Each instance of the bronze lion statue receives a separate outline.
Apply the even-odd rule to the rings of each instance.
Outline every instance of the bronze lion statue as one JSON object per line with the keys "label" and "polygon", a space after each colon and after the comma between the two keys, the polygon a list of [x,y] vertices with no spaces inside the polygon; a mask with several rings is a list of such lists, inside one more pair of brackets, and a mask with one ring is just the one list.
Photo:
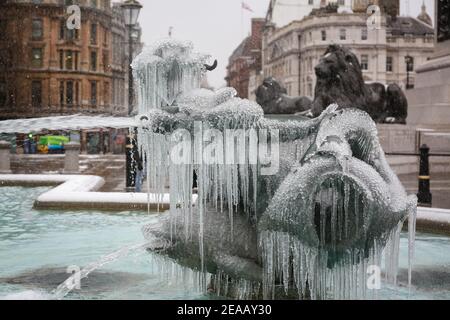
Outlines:
{"label": "bronze lion statue", "polygon": [[365,111],[371,116],[373,120],[379,123],[385,122],[392,123],[406,123],[407,111],[407,101],[405,96],[399,86],[395,84],[391,84],[386,87],[380,83],[376,83],[366,84],[363,78],[360,64],[355,54],[347,48],[337,45],[330,45],[321,59],[319,63],[315,68],[317,79],[315,90],[315,96],[311,106],[311,115],[315,117],[321,114],[324,109],[329,105],[333,103],[338,104],[340,108],[346,108],[355,107]]}
{"label": "bronze lion statue", "polygon": [[279,84],[276,79],[272,77],[267,77],[263,82],[256,90],[256,102],[262,107],[265,114],[293,114],[309,110],[312,101],[306,97],[292,97],[287,95],[286,89]]}

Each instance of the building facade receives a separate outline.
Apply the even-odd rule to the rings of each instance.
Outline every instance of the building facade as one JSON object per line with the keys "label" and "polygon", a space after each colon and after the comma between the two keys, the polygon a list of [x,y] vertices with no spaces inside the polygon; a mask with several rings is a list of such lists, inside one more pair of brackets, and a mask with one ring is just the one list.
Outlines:
{"label": "building facade", "polygon": [[352,11],[352,4],[354,0],[336,0],[332,1],[326,0],[271,0],[269,6],[266,17],[267,22],[274,25],[276,28],[280,28],[290,23],[291,21],[300,20],[307,16],[315,9],[321,8],[329,3],[336,3],[339,7],[340,11]]}
{"label": "building facade", "polygon": [[[6,119],[83,113],[100,114],[122,114],[126,106],[126,90],[128,67],[126,47],[127,34],[122,15],[116,8],[112,9],[110,0],[34,0],[30,1],[18,0],[7,0],[0,3],[0,25],[2,31],[0,41],[0,119]],[[67,23],[69,16],[67,6],[77,4],[81,10],[81,28],[70,28]]]}
{"label": "building facade", "polygon": [[225,79],[227,83],[227,85],[236,89],[240,98],[249,98],[249,89],[250,73],[254,74],[260,70],[261,70],[261,55],[262,33],[265,23],[265,19],[261,18],[253,18],[251,24],[251,35],[244,39],[234,51],[230,57],[227,69],[227,75]]}
{"label": "building facade", "polygon": [[[373,30],[367,29],[367,14],[360,12],[351,13],[325,12],[318,11],[300,20],[294,21],[281,28],[275,28],[271,23],[267,26],[263,35],[262,64],[263,77],[273,76],[286,87],[289,95],[313,97],[316,78],[314,68],[330,44],[338,44],[350,48],[357,56],[361,64],[365,81],[370,82],[380,82],[385,84],[396,83],[405,89],[408,81],[410,88],[414,83],[414,67],[423,63],[432,55],[434,46],[434,31],[432,27],[415,18],[391,16],[385,14],[381,14],[380,27]],[[412,63],[407,67],[405,57],[412,56]]]}

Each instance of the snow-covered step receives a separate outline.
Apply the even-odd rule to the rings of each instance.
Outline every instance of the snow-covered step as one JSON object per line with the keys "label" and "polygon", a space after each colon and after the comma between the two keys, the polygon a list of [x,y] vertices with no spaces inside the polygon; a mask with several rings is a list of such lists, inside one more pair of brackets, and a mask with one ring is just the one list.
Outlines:
{"label": "snow-covered step", "polygon": [[417,229],[420,231],[424,231],[434,233],[441,233],[450,235],[450,210],[444,209],[434,208],[418,207],[417,214]]}
{"label": "snow-covered step", "polygon": [[[0,186],[15,185],[33,186],[48,185],[55,185],[56,187],[38,197],[34,204],[36,208],[45,209],[85,209],[108,210],[142,210],[163,211],[169,209],[170,203],[169,193],[158,195],[150,193],[95,192],[102,187],[104,183],[104,179],[98,176],[82,175],[39,175],[17,174],[5,174],[0,176]],[[198,195],[193,195],[194,204]]]}

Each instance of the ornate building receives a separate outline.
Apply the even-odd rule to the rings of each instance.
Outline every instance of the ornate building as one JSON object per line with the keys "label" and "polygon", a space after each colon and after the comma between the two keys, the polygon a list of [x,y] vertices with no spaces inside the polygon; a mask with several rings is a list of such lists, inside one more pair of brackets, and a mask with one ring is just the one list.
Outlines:
{"label": "ornate building", "polygon": [[227,85],[236,89],[240,98],[249,98],[249,89],[250,73],[256,70],[261,70],[261,55],[262,31],[265,24],[265,19],[259,18],[252,18],[251,35],[244,39],[241,43],[235,50],[229,59],[229,63],[227,67],[227,75],[225,79],[227,81]]}
{"label": "ornate building", "polygon": [[269,6],[266,17],[267,23],[273,24],[276,28],[280,28],[295,20],[300,20],[310,14],[312,10],[322,7],[330,3],[336,3],[341,11],[351,11],[352,7],[352,2],[355,0],[270,0]]}
{"label": "ornate building", "polygon": [[421,13],[418,15],[417,19],[431,26],[433,26],[433,24],[432,20],[430,16],[427,12],[425,2],[424,0],[421,9]]}
{"label": "ornate building", "polygon": [[379,6],[382,12],[394,17],[398,16],[400,12],[400,0],[352,0],[352,9],[355,14],[357,12],[362,13],[360,12],[366,13],[370,5],[375,5]]}
{"label": "ornate building", "polygon": [[[358,57],[362,67],[364,77],[367,82],[375,81],[387,84],[396,83],[405,88],[408,81],[411,87],[414,83],[414,67],[423,63],[432,55],[434,46],[434,29],[415,18],[391,16],[385,14],[381,14],[381,27],[374,30],[367,30],[367,12],[342,13],[317,10],[310,15],[300,20],[296,20],[281,28],[277,28],[272,24],[268,23],[263,36],[263,51],[262,63],[264,77],[273,76],[285,86],[289,94],[312,97],[316,79],[314,69],[329,44],[339,44],[349,47]],[[411,64],[407,67],[405,57],[412,56]],[[395,3],[391,3],[391,12],[395,12]],[[389,1],[372,1],[384,5]]]}
{"label": "ornate building", "polygon": [[[122,113],[124,107],[128,68],[125,48],[126,32],[121,13],[112,10],[110,0],[35,0],[31,1],[17,0],[7,0],[0,3],[0,119],[80,113]],[[81,10],[81,25],[79,29],[69,29],[66,24],[70,14],[66,13],[67,5],[78,4]]]}

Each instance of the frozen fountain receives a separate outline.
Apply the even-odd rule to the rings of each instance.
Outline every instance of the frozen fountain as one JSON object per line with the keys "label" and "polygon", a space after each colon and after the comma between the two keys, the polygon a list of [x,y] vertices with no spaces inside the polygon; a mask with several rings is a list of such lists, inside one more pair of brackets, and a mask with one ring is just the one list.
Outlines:
{"label": "frozen fountain", "polygon": [[[264,119],[261,107],[254,102],[236,98],[234,88],[225,88],[214,92],[198,88],[208,57],[193,54],[191,45],[170,40],[144,51],[133,64],[139,88],[140,113],[139,147],[147,158],[148,181],[151,187],[162,192],[166,180],[170,181],[170,213],[158,224],[144,227],[147,238],[160,240],[159,252],[200,273],[198,284],[203,290],[209,289],[221,294],[242,298],[272,298],[291,297],[320,299],[327,298],[365,298],[367,293],[368,268],[381,265],[382,252],[385,251],[386,279],[395,283],[398,255],[399,235],[404,221],[409,216],[410,256],[412,260],[416,203],[416,196],[409,197],[388,164],[378,141],[376,126],[367,114],[356,109],[336,111],[336,106],[330,106],[318,119],[282,122]],[[197,178],[197,202],[192,204],[193,171]],[[212,275],[208,282],[207,273]]]}
{"label": "frozen fountain", "polygon": [[[337,110],[337,105],[330,105],[318,118],[293,121],[277,121],[264,118],[262,108],[254,102],[237,98],[234,88],[225,88],[213,91],[200,88],[201,78],[213,67],[208,66],[209,56],[194,53],[191,44],[168,39],[144,50],[132,64],[137,85],[139,115],[134,118],[91,117],[77,116],[0,122],[0,132],[37,131],[41,129],[75,129],[97,127],[137,127],[139,149],[146,159],[148,188],[162,198],[168,181],[170,188],[170,212],[161,216],[159,222],[143,227],[144,236],[152,242],[152,250],[167,258],[168,265],[174,261],[184,271],[186,267],[195,272],[194,283],[200,290],[238,298],[277,298],[346,299],[367,298],[377,290],[368,290],[367,283],[372,271],[381,265],[384,256],[386,280],[395,284],[397,272],[400,230],[408,218],[409,241],[410,281],[415,227],[416,197],[407,195],[399,180],[388,165],[378,140],[376,126],[368,114],[356,109]],[[192,188],[195,180],[198,188]]]}

